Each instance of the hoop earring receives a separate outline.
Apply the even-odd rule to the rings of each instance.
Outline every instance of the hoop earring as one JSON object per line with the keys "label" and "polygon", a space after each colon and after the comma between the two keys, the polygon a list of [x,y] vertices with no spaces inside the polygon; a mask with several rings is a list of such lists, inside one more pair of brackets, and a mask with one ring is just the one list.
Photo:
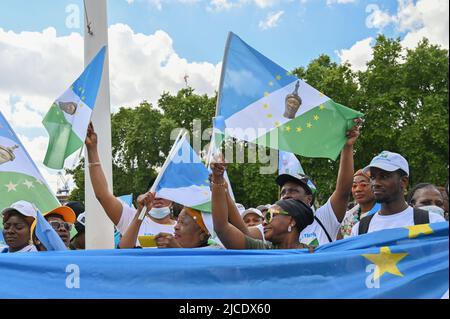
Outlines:
{"label": "hoop earring", "polygon": [[292,230],[292,228],[290,224],[288,227],[288,232],[291,232]]}

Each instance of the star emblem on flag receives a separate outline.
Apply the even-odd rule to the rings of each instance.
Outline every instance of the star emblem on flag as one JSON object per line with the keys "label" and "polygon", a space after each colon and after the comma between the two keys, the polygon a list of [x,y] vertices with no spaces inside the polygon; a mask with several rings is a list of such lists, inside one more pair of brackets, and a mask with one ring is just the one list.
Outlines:
{"label": "star emblem on flag", "polygon": [[12,181],[10,181],[9,184],[5,185],[8,189],[8,192],[12,191],[16,191],[16,187],[19,185],[12,183]]}
{"label": "star emblem on flag", "polygon": [[374,276],[374,280],[376,280],[382,276],[386,273],[389,273],[393,275],[403,277],[403,275],[398,268],[397,264],[409,254],[407,253],[392,253],[389,247],[385,246],[380,248],[380,252],[377,254],[363,254],[362,256],[370,261],[377,266],[375,272]]}

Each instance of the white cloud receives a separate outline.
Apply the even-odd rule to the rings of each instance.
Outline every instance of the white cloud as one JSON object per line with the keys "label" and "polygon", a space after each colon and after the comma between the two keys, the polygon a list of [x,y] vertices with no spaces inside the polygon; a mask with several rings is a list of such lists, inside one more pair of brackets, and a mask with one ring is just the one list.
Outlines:
{"label": "white cloud", "polygon": [[254,2],[258,7],[263,8],[272,7],[274,5],[279,3],[281,1],[279,0],[254,0]]}
{"label": "white cloud", "polygon": [[405,33],[401,44],[409,48],[414,48],[419,41],[424,37],[428,38],[431,43],[440,45],[448,49],[449,47],[449,2],[446,0],[419,0],[415,3],[411,0],[398,0],[398,7],[396,15],[391,15],[386,11],[380,10],[377,5],[370,4],[366,8],[366,12],[371,13],[366,20],[366,24],[368,28],[375,28],[380,30],[389,25],[393,25],[398,33]]}
{"label": "white cloud", "polygon": [[134,3],[134,0],[126,0],[127,3],[130,4]]}
{"label": "white cloud", "polygon": [[[425,37],[433,44],[441,45],[445,49],[449,49],[449,4],[447,0],[419,0],[415,3],[411,0],[398,0],[398,6],[396,14],[392,15],[387,11],[381,10],[377,5],[371,4],[366,7],[366,12],[369,14],[366,20],[366,27],[381,30],[388,26],[392,25],[397,32],[403,35],[401,43],[404,48],[414,48]],[[336,53],[342,62],[349,61],[355,70],[364,70],[366,62],[371,59],[372,55],[371,43],[373,42],[373,38],[367,38],[357,42],[351,48],[339,50]]]}
{"label": "white cloud", "polygon": [[284,11],[277,11],[279,12],[275,12],[269,13],[265,20],[259,22],[259,27],[260,29],[265,30],[276,27],[281,17],[284,13]]}
{"label": "white cloud", "polygon": [[327,0],[327,5],[338,4],[343,4],[354,3],[358,0]]}
{"label": "white cloud", "polygon": [[336,52],[336,53],[342,62],[349,62],[351,65],[353,70],[358,71],[362,71],[366,69],[366,65],[367,61],[371,60],[373,51],[371,44],[373,43],[374,39],[370,37],[363,40],[357,42],[349,49],[343,49]]}
{"label": "white cloud", "polygon": [[392,17],[388,12],[384,11],[381,10],[378,5],[374,4],[369,4],[366,8],[366,13],[370,13],[369,14],[366,19],[366,27],[369,28],[376,28],[381,30],[382,29],[388,25],[396,21],[395,17]]}
{"label": "white cloud", "polygon": [[[17,33],[0,29],[0,109],[9,120],[14,129],[19,129],[28,140],[22,138],[28,150],[41,168],[48,141],[41,122],[53,101],[73,82],[83,69],[83,37],[75,32],[67,36],[57,36],[55,29],[50,27],[40,32],[23,32]],[[174,93],[185,86],[183,77],[186,73],[189,77],[189,85],[195,89],[197,93],[213,95],[218,86],[221,63],[214,64],[200,61],[188,61],[176,54],[171,37],[165,31],[158,31],[150,35],[135,33],[128,25],[116,24],[109,27],[109,48],[111,104],[114,111],[120,106],[135,106],[144,99],[155,103],[163,91]],[[48,183],[55,189],[54,171],[42,169],[43,176],[51,178]],[[36,136],[36,128],[41,128],[42,132],[38,130],[42,136]],[[68,160],[67,164],[71,167],[72,161]]]}

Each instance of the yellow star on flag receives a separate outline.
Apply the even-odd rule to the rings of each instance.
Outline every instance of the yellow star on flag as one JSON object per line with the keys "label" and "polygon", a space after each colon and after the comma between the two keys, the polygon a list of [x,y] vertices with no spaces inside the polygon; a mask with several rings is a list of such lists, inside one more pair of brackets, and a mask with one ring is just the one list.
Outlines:
{"label": "yellow star on flag", "polygon": [[278,121],[277,120],[274,124],[276,125],[274,126],[278,126],[276,127],[280,126],[280,122]]}
{"label": "yellow star on flag", "polygon": [[269,106],[266,102],[264,105],[263,103],[263,108],[268,109],[269,107]]}
{"label": "yellow star on flag", "polygon": [[296,130],[299,134],[302,130],[302,128],[301,127],[297,127]]}
{"label": "yellow star on flag", "polygon": [[281,80],[281,76],[280,75],[276,75],[276,80],[279,80],[277,81]]}
{"label": "yellow star on flag", "polygon": [[409,230],[408,238],[415,238],[419,236],[421,234],[428,235],[433,233],[433,229],[431,228],[429,224],[421,224],[423,225],[419,225],[404,227]]}
{"label": "yellow star on flag", "polygon": [[308,127],[306,128],[312,128],[312,125],[309,121],[306,126]]}
{"label": "yellow star on flag", "polygon": [[386,273],[390,273],[394,275],[403,277],[403,275],[397,267],[397,263],[398,263],[409,254],[407,253],[392,253],[389,247],[385,246],[380,248],[380,254],[363,254],[361,255],[370,261],[377,266],[374,275],[374,280],[376,280]]}
{"label": "yellow star on flag", "polygon": [[266,118],[272,118],[272,116],[274,115],[270,114],[265,115],[268,117]]}
{"label": "yellow star on flag", "polygon": [[86,99],[85,95],[84,97],[83,95],[81,99],[84,101]]}
{"label": "yellow star on flag", "polygon": [[322,103],[319,107],[320,110],[323,110],[325,107]]}
{"label": "yellow star on flag", "polygon": [[288,132],[290,132],[291,128],[292,127],[288,126],[284,129]]}
{"label": "yellow star on flag", "polygon": [[273,82],[271,81],[267,84],[269,84],[269,86],[273,86]]}
{"label": "yellow star on flag", "polygon": [[318,115],[314,115],[314,117],[313,117],[315,121],[319,120],[319,116]]}

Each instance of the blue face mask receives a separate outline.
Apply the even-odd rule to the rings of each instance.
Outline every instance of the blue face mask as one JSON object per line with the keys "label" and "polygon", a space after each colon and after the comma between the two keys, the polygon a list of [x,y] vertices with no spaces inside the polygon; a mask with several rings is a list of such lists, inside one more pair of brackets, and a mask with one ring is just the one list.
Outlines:
{"label": "blue face mask", "polygon": [[444,210],[441,208],[437,206],[433,205],[429,205],[427,206],[417,207],[420,209],[428,211],[428,212],[437,214],[443,217],[444,217]]}
{"label": "blue face mask", "polygon": [[170,215],[171,211],[169,207],[162,207],[160,208],[152,208],[149,212],[150,216],[156,219],[162,219]]}

